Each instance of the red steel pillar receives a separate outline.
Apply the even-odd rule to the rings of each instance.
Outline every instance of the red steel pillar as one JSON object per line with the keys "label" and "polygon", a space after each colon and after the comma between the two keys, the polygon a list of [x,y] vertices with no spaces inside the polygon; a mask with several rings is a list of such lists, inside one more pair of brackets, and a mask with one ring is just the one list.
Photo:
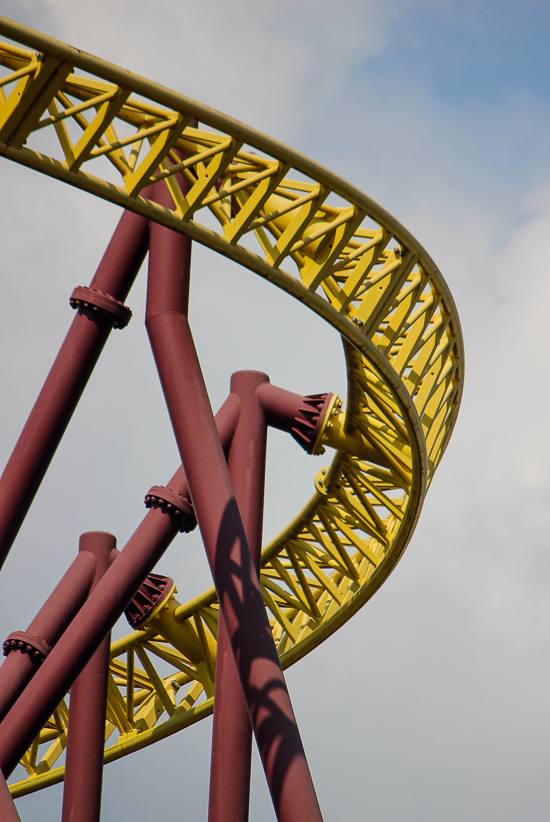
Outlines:
{"label": "red steel pillar", "polygon": [[148,238],[148,219],[125,211],[114,233],[89,288],[79,287],[72,293],[71,302],[77,313],[10,458],[0,479],[0,569],[8,554],[101,353],[113,326],[122,328],[128,321],[132,313],[123,305],[146,254]]}
{"label": "red steel pillar", "polygon": [[[214,711],[210,779],[208,822],[247,822],[249,806],[252,728],[224,620],[220,618],[218,629]],[[270,379],[264,373],[252,371],[242,371],[232,375],[230,392],[239,397],[241,404],[240,416],[228,456],[228,467],[256,572],[259,573],[262,537],[267,428],[265,416],[254,392],[256,388]]]}
{"label": "red steel pillar", "polygon": [[9,635],[3,646],[4,652],[7,658],[0,668],[0,721],[3,719],[66,628],[87,598],[96,570],[96,560],[92,553],[85,551],[78,555],[25,632],[15,632]]}
{"label": "red steel pillar", "polygon": [[0,819],[4,822],[22,822],[15,806],[14,801],[10,793],[4,777],[0,773]]}
{"label": "red steel pillar", "polygon": [[[194,522],[185,475],[181,466],[165,488],[154,487],[153,500],[146,516],[63,634],[42,665],[0,725],[0,767],[5,776],[9,776],[37,734],[46,722],[94,653],[179,531],[192,530]],[[236,395],[230,395],[216,416],[221,441],[228,446],[236,426],[240,405]],[[170,508],[160,498],[166,496]]]}
{"label": "red steel pillar", "polygon": [[[100,816],[105,734],[105,723],[110,652],[110,631],[71,688],[69,710],[69,722],[62,815],[62,822],[99,822]],[[94,589],[110,566],[110,554],[116,547],[116,539],[112,534],[97,531],[84,533],[80,539],[79,551],[92,554],[96,559],[96,571],[92,585]]]}
{"label": "red steel pillar", "polygon": [[[175,436],[220,603],[220,608],[229,636],[267,780],[279,822],[320,822],[322,817],[266,612],[258,579],[251,556],[186,315],[188,283],[177,266],[156,266],[153,239],[151,233],[146,325]],[[161,233],[170,230],[158,228],[156,235],[160,243]]]}

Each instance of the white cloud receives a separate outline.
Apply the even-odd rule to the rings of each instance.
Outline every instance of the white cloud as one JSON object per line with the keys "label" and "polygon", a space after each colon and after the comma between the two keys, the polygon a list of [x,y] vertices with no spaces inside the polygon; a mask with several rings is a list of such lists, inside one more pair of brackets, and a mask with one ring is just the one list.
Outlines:
{"label": "white cloud", "polygon": [[306,122],[312,106],[321,106],[344,85],[353,66],[359,61],[380,52],[387,42],[387,27],[397,3],[347,1],[343,4],[302,0],[296,2],[269,0],[263,3],[241,0],[230,4],[217,0],[189,0],[177,4],[167,0],[152,4],[139,0],[81,2],[76,6],[66,0],[48,0],[33,12],[28,9],[25,22],[32,26],[47,22],[46,33],[170,87],[283,139]]}
{"label": "white cloud", "polygon": [[[549,594],[548,519],[550,438],[548,430],[550,343],[547,330],[550,188],[546,151],[549,113],[546,102],[524,92],[497,96],[490,105],[437,99],[415,71],[388,67],[371,83],[368,61],[397,47],[392,22],[405,12],[403,3],[318,2],[204,3],[84,2],[53,1],[23,8],[28,24],[207,103],[297,146],[354,182],[396,214],[423,242],[447,277],[463,319],[467,360],[465,402],[454,436],[426,502],[419,529],[400,566],[374,600],[349,625],[288,675],[327,820],[373,818],[423,821],[547,819],[547,718]],[[4,633],[24,627],[75,551],[79,532],[99,521],[125,539],[141,515],[141,493],[173,471],[175,450],[142,329],[143,285],[128,300],[137,313],[128,330],[113,337],[1,580]],[[3,230],[2,301],[8,308],[2,333],[3,426],[2,454],[6,456],[71,317],[65,305],[72,286],[88,282],[116,219],[116,209],[4,162],[1,181],[9,192],[0,205]],[[250,336],[265,333],[253,363],[293,390],[331,387],[342,378],[338,342],[324,336],[320,323],[306,323],[275,294],[269,318],[254,313],[254,304],[239,304],[248,276],[201,250],[196,253],[192,318],[215,406],[224,397],[230,372],[250,356]],[[206,807],[207,728],[117,765],[107,780],[104,820],[119,818],[122,794],[135,813],[156,808],[161,790],[183,802],[194,791],[193,808]],[[270,529],[309,494],[311,464],[297,471],[282,503],[285,462],[271,477]],[[162,567],[191,588],[203,573],[198,550],[179,544]],[[188,781],[159,760],[192,755],[197,744],[200,761]],[[38,797],[20,803],[24,820],[41,819]],[[209,345],[211,312],[221,340],[236,336],[235,347]],[[114,452],[119,458],[114,494],[103,469]],[[426,13],[457,14],[458,4],[425,4]],[[257,815],[268,819],[269,800],[260,792]],[[30,594],[22,603],[17,585],[24,572]],[[250,287],[256,302],[268,285]],[[296,359],[294,351],[309,351],[309,361]],[[82,478],[79,462],[93,467]]]}

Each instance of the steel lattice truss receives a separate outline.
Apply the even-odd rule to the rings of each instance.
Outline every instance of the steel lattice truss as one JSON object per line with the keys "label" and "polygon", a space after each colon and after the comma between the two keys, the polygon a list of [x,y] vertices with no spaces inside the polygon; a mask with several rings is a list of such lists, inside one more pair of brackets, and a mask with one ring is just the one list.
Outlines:
{"label": "steel lattice truss", "polygon": [[[293,664],[341,626],[374,594],[398,562],[414,529],[426,490],[448,442],[459,408],[463,370],[460,325],[451,295],[435,264],[416,240],[387,212],[351,185],[283,145],[189,99],[9,22],[0,22],[0,33],[14,42],[0,44],[0,154],[181,232],[259,274],[327,320],[344,340],[348,374],[348,394],[345,409],[335,402],[319,442],[337,449],[333,462],[318,472],[314,495],[283,532],[262,550],[261,581],[264,599],[283,668]],[[172,598],[167,608],[146,627],[112,644],[104,761],[113,761],[193,723],[212,712],[219,608],[214,588],[182,605]],[[66,743],[68,707],[63,702],[22,759],[28,778],[10,787],[15,797],[62,780],[64,768],[56,766]],[[148,186],[165,179],[173,204],[165,208],[148,197]]]}

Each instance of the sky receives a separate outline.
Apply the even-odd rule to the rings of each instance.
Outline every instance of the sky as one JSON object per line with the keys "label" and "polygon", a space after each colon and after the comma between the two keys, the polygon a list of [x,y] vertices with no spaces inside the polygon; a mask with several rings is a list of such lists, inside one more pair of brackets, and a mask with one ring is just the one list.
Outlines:
{"label": "sky", "polygon": [[[548,59],[550,11],[547,2],[454,2],[450,0],[339,0],[155,2],[112,0],[3,0],[2,14],[203,102],[281,140],[343,176],[394,214],[429,251],[449,284],[461,316],[466,352],[466,388],[455,432],[430,489],[416,532],[399,566],[375,597],[340,631],[286,674],[325,821],[370,822],[541,822],[549,817],[550,560],[548,550],[550,471],[549,408],[550,340],[547,329],[550,245],[550,73]],[[122,546],[142,517],[142,495],[153,484],[164,484],[177,467],[177,453],[142,323],[145,293],[143,271],[128,300],[135,315],[127,330],[113,333],[0,579],[0,635],[26,627],[76,552],[79,534],[90,529],[112,530]],[[72,318],[67,298],[76,284],[88,284],[119,216],[117,208],[4,160],[0,161],[0,386],[0,460],[5,463]],[[253,367],[270,373],[272,382],[300,393],[346,390],[340,341],[317,319],[253,275],[197,246],[194,250],[190,317],[213,406],[223,403],[232,371]],[[211,721],[207,721],[105,768],[102,821],[145,820],[161,811],[188,821],[206,818]],[[319,463],[298,453],[284,437],[270,434],[265,534],[270,539],[309,496]],[[175,578],[183,600],[210,585],[198,537],[177,541],[158,567]],[[56,787],[17,801],[23,822],[59,818],[61,789]],[[261,768],[254,762],[251,820],[274,820]],[[258,311],[269,298],[270,312]]]}

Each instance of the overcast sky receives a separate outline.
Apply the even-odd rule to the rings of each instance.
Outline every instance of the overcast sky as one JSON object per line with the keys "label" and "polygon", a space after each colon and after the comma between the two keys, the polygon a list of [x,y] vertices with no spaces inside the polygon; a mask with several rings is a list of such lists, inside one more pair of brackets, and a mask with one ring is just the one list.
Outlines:
{"label": "overcast sky", "polygon": [[[3,0],[1,13],[216,108],[287,143],[344,176],[389,210],[416,235],[440,267],[455,297],[463,327],[466,352],[466,389],[456,430],[429,493],[415,535],[398,568],[374,599],[330,640],[287,673],[288,682],[326,822],[546,822],[550,815],[550,715],[550,564],[548,545],[550,476],[549,389],[550,126],[549,7],[547,2],[454,2],[450,0],[262,0],[158,0],[154,3],[141,0]],[[135,317],[125,332],[114,332],[0,579],[0,637],[26,626],[76,552],[79,533],[91,529],[111,530],[123,545],[143,516],[142,496],[152,484],[165,484],[177,466],[177,454],[143,327],[144,271],[128,300]],[[0,164],[1,195],[0,458],[6,461],[71,320],[68,298],[75,285],[88,284],[119,216],[117,208],[3,160]],[[203,249],[194,248],[191,320],[214,407],[225,399],[232,370],[264,369],[277,384],[302,393],[346,389],[340,343],[322,322],[249,273]],[[206,818],[211,722],[206,722],[106,768],[102,821],[149,820],[160,813],[191,822]],[[301,455],[285,438],[270,435],[266,538],[272,537],[310,495],[318,461]],[[175,578],[183,600],[210,584],[197,537],[177,541],[159,567]],[[59,818],[60,787],[17,801],[23,822]],[[274,819],[260,768],[255,767],[251,820]]]}

